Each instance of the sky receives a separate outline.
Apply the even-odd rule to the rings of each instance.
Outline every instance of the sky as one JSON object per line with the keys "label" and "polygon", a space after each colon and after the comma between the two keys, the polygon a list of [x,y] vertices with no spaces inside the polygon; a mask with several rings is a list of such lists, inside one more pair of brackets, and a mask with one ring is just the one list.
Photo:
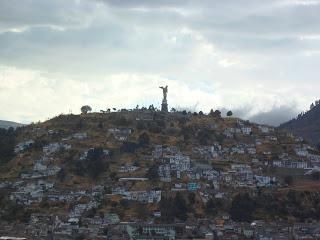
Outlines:
{"label": "sky", "polygon": [[302,111],[306,110],[314,100],[319,99],[320,82],[318,76],[320,65],[320,0],[168,0],[49,0],[0,0],[0,119],[27,123],[46,120],[62,113],[79,113],[82,105],[90,105],[95,112],[109,108],[131,108],[153,104],[160,109],[162,90],[158,87],[168,85],[168,100],[169,108],[200,110],[207,112],[211,109],[232,110],[236,116],[256,122],[277,125],[292,118]]}

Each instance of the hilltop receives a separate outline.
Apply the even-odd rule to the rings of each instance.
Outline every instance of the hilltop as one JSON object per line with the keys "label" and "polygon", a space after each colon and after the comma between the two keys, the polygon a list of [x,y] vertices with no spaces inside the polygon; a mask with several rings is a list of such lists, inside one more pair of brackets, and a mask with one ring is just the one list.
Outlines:
{"label": "hilltop", "polygon": [[288,130],[298,136],[302,136],[303,137],[311,143],[315,145],[320,144],[320,106],[317,101],[316,104],[312,104],[309,111],[302,113],[296,118],[289,121],[285,123],[281,124],[279,128]]}
{"label": "hilltop", "polygon": [[10,121],[6,121],[0,120],[0,128],[2,128],[7,129],[11,127],[15,128],[23,126],[23,124],[18,123]]}
{"label": "hilltop", "polygon": [[[296,221],[319,218],[317,203],[320,199],[318,194],[314,194],[320,186],[317,174],[307,172],[320,164],[320,152],[305,143],[303,138],[295,136],[283,130],[231,117],[222,118],[218,110],[207,115],[202,113],[172,112],[168,113],[155,110],[135,109],[115,112],[89,113],[78,115],[61,115],[47,121],[22,127],[2,135],[11,139],[14,151],[1,161],[0,173],[1,179],[0,190],[1,204],[0,225],[5,226],[15,221],[23,222],[28,229],[35,229],[39,227],[34,219],[40,219],[39,216],[58,218],[56,233],[66,232],[80,226],[101,227],[97,222],[123,221],[165,223],[183,223],[205,218],[220,221],[250,222],[254,219],[261,219],[265,221],[285,220]],[[44,232],[48,231],[47,226],[43,226]],[[5,151],[11,153],[8,145]]]}

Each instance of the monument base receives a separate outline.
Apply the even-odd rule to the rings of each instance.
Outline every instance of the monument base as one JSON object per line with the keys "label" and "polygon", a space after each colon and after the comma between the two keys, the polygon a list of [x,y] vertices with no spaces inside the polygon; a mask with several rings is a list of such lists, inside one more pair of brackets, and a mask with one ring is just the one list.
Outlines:
{"label": "monument base", "polygon": [[165,102],[164,101],[161,105],[161,111],[164,112],[168,112],[168,104]]}

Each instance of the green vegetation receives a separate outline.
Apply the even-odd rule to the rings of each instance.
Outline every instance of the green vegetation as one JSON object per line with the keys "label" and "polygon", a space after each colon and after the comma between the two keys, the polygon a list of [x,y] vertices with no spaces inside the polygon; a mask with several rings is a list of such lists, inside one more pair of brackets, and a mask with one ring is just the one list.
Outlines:
{"label": "green vegetation", "polygon": [[6,163],[11,160],[14,156],[14,150],[16,142],[16,136],[15,132],[13,128],[9,128],[8,130],[4,129],[0,129],[0,165],[2,165]]}

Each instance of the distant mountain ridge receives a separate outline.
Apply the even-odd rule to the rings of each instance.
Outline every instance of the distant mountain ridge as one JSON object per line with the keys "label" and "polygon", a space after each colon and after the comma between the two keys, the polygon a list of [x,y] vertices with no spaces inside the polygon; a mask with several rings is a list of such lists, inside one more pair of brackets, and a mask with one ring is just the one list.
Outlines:
{"label": "distant mountain ridge", "polygon": [[313,144],[316,145],[320,143],[320,106],[319,101],[316,101],[316,104],[312,104],[309,111],[306,112],[301,114],[296,118],[289,121],[280,125],[279,128],[286,129],[291,132],[298,136],[302,136],[303,137],[308,141]]}
{"label": "distant mountain ridge", "polygon": [[17,123],[15,122],[0,120],[0,128],[4,128],[7,129],[11,127],[15,128],[25,125],[23,124]]}

